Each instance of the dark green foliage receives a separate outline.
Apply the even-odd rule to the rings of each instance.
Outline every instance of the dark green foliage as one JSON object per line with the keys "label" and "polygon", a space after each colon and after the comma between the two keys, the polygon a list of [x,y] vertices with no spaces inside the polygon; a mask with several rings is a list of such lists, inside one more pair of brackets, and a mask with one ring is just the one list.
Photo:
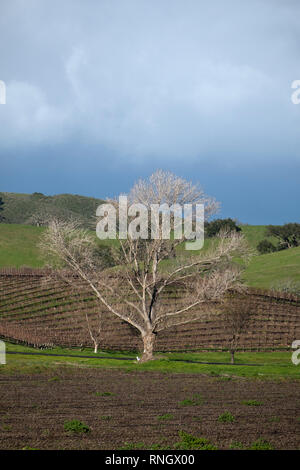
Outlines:
{"label": "dark green foliage", "polygon": [[175,449],[184,450],[217,450],[217,448],[208,440],[209,439],[196,437],[183,431],[179,431],[179,436],[182,440],[174,445]]}
{"label": "dark green foliage", "polygon": [[266,227],[266,235],[274,237],[278,239],[278,245],[277,249],[280,250],[300,246],[300,224],[296,223],[289,223],[281,226],[279,225],[270,225]]}
{"label": "dark green foliage", "polygon": [[86,433],[90,432],[90,428],[86,425],[80,421],[75,419],[76,420],[67,421],[64,423],[64,427],[65,431],[66,431],[74,433]]}
{"label": "dark green foliage", "polygon": [[260,254],[264,254],[271,253],[277,251],[277,249],[274,245],[273,243],[272,243],[268,240],[264,239],[257,245],[257,249]]}
{"label": "dark green foliage", "polygon": [[230,412],[226,411],[218,417],[218,421],[223,423],[234,422],[235,418],[234,417]]}
{"label": "dark green foliage", "polygon": [[230,231],[230,232],[234,231],[239,232],[241,231],[241,228],[237,225],[235,221],[230,218],[226,218],[228,219],[217,219],[210,222],[206,222],[205,225],[205,233],[206,237],[210,238],[215,236],[222,230]]}
{"label": "dark green foliage", "polygon": [[5,217],[3,215],[3,211],[4,207],[3,209],[4,203],[2,197],[0,197],[0,222],[4,221],[5,219]]}

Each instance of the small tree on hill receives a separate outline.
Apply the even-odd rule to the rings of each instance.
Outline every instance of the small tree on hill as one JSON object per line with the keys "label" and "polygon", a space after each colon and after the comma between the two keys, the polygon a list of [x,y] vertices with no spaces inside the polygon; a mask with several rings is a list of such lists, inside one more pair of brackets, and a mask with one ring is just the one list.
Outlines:
{"label": "small tree on hill", "polygon": [[248,326],[250,322],[252,314],[254,313],[254,309],[249,299],[246,298],[242,299],[231,299],[233,298],[227,300],[224,304],[223,309],[223,313],[222,317],[224,328],[227,333],[229,337],[229,349],[231,357],[231,363],[233,364],[235,360],[235,353],[239,344],[241,334],[246,332]]}
{"label": "small tree on hill", "polygon": [[300,224],[296,223],[289,223],[282,226],[278,225],[270,225],[266,227],[266,235],[271,236],[277,238],[278,242],[278,249],[280,250],[299,246],[300,242]]}

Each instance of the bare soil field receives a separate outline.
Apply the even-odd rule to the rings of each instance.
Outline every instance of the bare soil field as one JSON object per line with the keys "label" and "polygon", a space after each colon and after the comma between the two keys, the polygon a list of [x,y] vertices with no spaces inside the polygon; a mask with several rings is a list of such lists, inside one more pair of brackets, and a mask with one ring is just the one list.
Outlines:
{"label": "bare soil field", "polygon": [[[286,381],[255,380],[187,374],[173,374],[157,372],[136,372],[102,369],[62,368],[46,374],[18,375],[0,375],[0,449],[94,449],[149,448],[157,443],[161,449],[174,446],[179,440],[178,433],[184,431],[194,436],[207,438],[219,449],[229,449],[238,446],[250,447],[257,439],[264,439],[275,449],[300,449],[300,381]],[[64,429],[64,422],[77,419],[88,426],[90,431],[86,433],[72,433]],[[222,421],[218,418],[227,412],[231,419]]]}

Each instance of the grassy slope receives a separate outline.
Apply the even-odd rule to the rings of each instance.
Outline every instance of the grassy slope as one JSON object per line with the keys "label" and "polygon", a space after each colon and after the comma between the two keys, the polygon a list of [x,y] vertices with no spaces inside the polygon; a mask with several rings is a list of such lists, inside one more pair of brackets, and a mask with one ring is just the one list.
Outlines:
{"label": "grassy slope", "polygon": [[300,282],[300,247],[298,247],[274,253],[258,256],[253,258],[245,273],[244,278],[247,284],[254,287],[267,288],[272,287],[273,284],[279,281],[288,279]]}
{"label": "grassy slope", "polygon": [[[9,266],[13,266],[18,267],[26,265],[26,266],[39,267],[43,266],[43,261],[40,259],[37,246],[39,238],[44,229],[39,227],[0,223],[0,267]],[[247,284],[256,287],[267,288],[272,286],[276,282],[286,279],[290,279],[296,281],[300,281],[300,247],[266,255],[255,256],[252,260],[245,273],[244,278]],[[265,226],[243,226],[243,231],[252,247],[255,248],[258,242],[264,238]],[[101,243],[106,244],[113,243],[109,241],[102,241]],[[179,251],[184,254],[184,250],[182,246]],[[206,240],[205,247],[209,245],[209,240]],[[189,251],[189,255],[194,253]]]}
{"label": "grassy slope", "polygon": [[256,248],[259,242],[267,238],[267,239],[276,244],[276,239],[273,237],[267,237],[265,236],[266,226],[262,225],[245,225],[243,226],[242,227],[242,231],[245,235],[248,241],[253,248]]}
{"label": "grassy slope", "polygon": [[[8,224],[0,223],[0,267],[17,267],[26,266],[36,268],[43,267],[45,263],[40,256],[38,247],[39,239],[45,228],[19,224]],[[102,245],[106,245],[114,242],[115,241],[102,240],[97,242]]]}
{"label": "grassy slope", "polygon": [[43,267],[43,262],[39,257],[37,246],[40,236],[44,229],[39,227],[11,224],[6,224],[0,223],[0,267],[18,267],[22,266],[39,267]]}

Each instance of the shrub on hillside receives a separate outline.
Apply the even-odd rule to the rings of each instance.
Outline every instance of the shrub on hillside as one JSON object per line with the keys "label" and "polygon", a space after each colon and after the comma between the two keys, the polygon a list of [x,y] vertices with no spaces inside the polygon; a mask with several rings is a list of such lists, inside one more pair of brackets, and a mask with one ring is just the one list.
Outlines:
{"label": "shrub on hillside", "polygon": [[257,245],[257,249],[260,254],[264,254],[271,253],[277,251],[277,249],[273,244],[273,243],[268,240],[264,239]]}
{"label": "shrub on hillside", "polygon": [[205,225],[205,232],[206,236],[210,238],[216,236],[220,231],[224,230],[232,232],[232,231],[239,232],[241,231],[241,228],[237,225],[235,221],[230,218],[226,218],[228,219],[217,219],[210,222],[206,222]]}
{"label": "shrub on hillside", "polygon": [[4,203],[1,197],[0,198],[0,222],[5,220],[4,216],[2,215],[1,214],[2,210],[3,212],[3,207]]}
{"label": "shrub on hillside", "polygon": [[278,250],[281,250],[289,248],[296,247],[300,245],[300,223],[288,223],[281,226],[270,225],[266,227],[266,235],[271,236],[277,238],[278,242]]}

